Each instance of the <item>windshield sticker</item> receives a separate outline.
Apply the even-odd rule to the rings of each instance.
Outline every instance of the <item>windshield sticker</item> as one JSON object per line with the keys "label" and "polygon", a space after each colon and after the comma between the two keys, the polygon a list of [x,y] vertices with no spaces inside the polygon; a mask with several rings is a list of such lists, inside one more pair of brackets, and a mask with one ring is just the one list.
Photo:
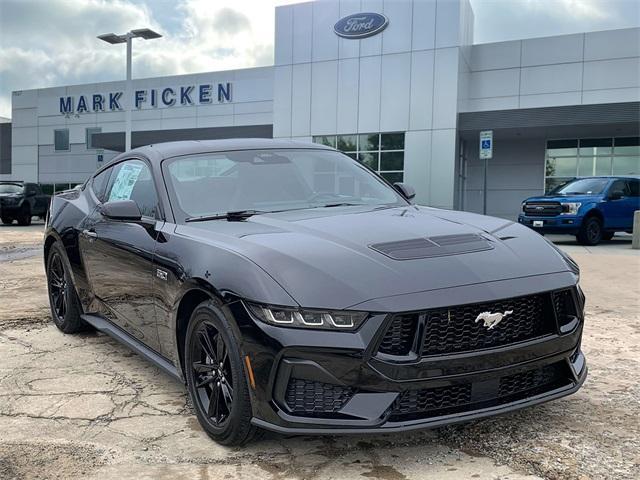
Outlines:
{"label": "windshield sticker", "polygon": [[126,164],[122,166],[112,187],[108,201],[121,200],[129,200],[134,186],[142,169],[142,165],[134,164]]}

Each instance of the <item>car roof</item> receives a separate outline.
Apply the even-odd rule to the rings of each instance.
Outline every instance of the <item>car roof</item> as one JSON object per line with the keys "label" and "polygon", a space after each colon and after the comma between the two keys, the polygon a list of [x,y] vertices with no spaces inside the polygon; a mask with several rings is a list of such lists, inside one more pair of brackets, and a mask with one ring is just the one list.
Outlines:
{"label": "car roof", "polygon": [[238,138],[236,139],[206,140],[194,140],[159,143],[141,147],[125,153],[118,155],[118,159],[125,157],[134,153],[140,153],[151,159],[156,158],[163,159],[178,156],[238,150],[294,149],[314,149],[333,150],[332,148],[320,144],[282,139],[250,138]]}
{"label": "car roof", "polygon": [[631,174],[627,175],[609,175],[591,176],[587,176],[575,177],[574,180],[584,179],[595,178],[618,179],[640,179],[640,175],[636,175]]}

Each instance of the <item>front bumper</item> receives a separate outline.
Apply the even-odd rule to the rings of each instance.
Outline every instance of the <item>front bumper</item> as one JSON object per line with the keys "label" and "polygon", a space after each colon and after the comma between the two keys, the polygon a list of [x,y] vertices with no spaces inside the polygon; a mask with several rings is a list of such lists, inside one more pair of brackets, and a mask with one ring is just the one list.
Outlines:
{"label": "front bumper", "polygon": [[[520,214],[518,218],[518,222],[535,230],[536,231],[544,233],[569,234],[575,234],[579,231],[582,221],[582,216],[567,215],[549,216],[531,216],[523,214]],[[542,221],[542,225],[538,223]]]}
{"label": "front bumper", "polygon": [[[309,331],[271,326],[254,320],[239,301],[230,307],[242,333],[242,350],[251,359],[256,387],[251,388],[253,423],[262,428],[282,433],[331,434],[393,432],[435,427],[494,415],[541,403],[571,394],[578,390],[587,377],[586,361],[580,349],[583,320],[582,313],[571,323],[549,335],[501,347],[443,355],[399,359],[376,352],[392,316],[383,314],[370,317],[358,332]],[[531,379],[548,377],[549,381],[536,386]]]}
{"label": "front bumper", "polygon": [[0,203],[0,216],[10,216],[8,217],[16,216],[19,214],[22,208],[22,204],[20,203],[13,204]]}

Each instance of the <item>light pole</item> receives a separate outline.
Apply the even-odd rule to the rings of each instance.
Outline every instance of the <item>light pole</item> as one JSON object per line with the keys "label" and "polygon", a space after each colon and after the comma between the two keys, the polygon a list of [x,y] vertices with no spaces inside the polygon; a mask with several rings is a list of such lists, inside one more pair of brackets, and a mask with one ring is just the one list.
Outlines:
{"label": "light pole", "polygon": [[132,107],[131,103],[132,93],[131,82],[132,50],[132,38],[154,39],[162,37],[162,35],[150,29],[144,29],[136,29],[121,35],[117,35],[113,33],[99,35],[97,38],[111,44],[126,43],[126,84],[125,93],[126,97],[125,106],[125,151],[131,150],[131,143]]}

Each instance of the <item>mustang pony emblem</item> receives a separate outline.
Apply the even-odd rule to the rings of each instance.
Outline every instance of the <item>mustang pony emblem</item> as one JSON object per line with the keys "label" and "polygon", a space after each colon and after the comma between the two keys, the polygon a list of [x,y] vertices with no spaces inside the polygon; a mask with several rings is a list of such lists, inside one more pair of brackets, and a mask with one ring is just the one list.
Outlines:
{"label": "mustang pony emblem", "polygon": [[484,320],[484,325],[488,330],[492,329],[500,323],[504,317],[513,313],[513,311],[506,311],[503,313],[499,313],[483,312],[479,314],[476,318],[475,323],[481,320]]}

